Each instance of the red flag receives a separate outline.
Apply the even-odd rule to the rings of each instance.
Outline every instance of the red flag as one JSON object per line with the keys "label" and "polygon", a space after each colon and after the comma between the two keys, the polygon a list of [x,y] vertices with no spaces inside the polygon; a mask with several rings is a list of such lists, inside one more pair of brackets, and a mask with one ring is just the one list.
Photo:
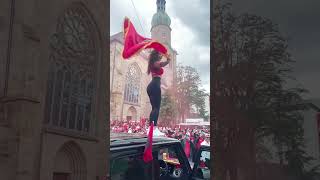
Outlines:
{"label": "red flag", "polygon": [[126,59],[130,58],[130,57],[144,49],[151,48],[152,48],[165,55],[166,56],[168,56],[168,52],[166,47],[160,43],[152,39],[143,37],[137,33],[133,25],[129,19],[130,18],[125,17],[124,22],[124,48],[122,54],[123,58]]}
{"label": "red flag", "polygon": [[205,162],[201,161],[200,162],[200,167],[202,168],[206,167]]}
{"label": "red flag", "polygon": [[189,140],[186,140],[184,150],[187,157],[188,159],[190,156],[190,144]]}
{"label": "red flag", "polygon": [[201,137],[200,137],[197,144],[196,145],[196,149],[199,150],[201,146],[201,143],[205,140]]}
{"label": "red flag", "polygon": [[153,161],[152,150],[152,145],[153,129],[153,121],[150,125],[147,141],[144,152],[143,157],[144,162],[146,162],[146,163],[151,161],[152,159]]}

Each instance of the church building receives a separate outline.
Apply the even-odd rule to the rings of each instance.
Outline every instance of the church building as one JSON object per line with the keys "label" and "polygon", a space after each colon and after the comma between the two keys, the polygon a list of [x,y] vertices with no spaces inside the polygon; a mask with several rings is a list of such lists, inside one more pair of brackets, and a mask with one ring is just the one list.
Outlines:
{"label": "church building", "polygon": [[[152,76],[147,74],[148,60],[150,50],[146,50],[127,60],[122,59],[123,41],[123,32],[120,32],[110,37],[110,90],[111,94],[110,101],[110,116],[111,120],[131,120],[136,121],[141,119],[139,118],[148,118],[151,110],[151,106],[149,100],[146,90]],[[166,0],[157,0],[157,11],[153,16],[151,24],[151,38],[163,43],[168,49],[172,57],[172,61],[164,68],[165,72],[161,80],[163,94],[167,91],[174,92],[175,85],[176,61],[177,52],[171,47],[171,32],[172,30],[170,26],[171,20],[166,11]]]}

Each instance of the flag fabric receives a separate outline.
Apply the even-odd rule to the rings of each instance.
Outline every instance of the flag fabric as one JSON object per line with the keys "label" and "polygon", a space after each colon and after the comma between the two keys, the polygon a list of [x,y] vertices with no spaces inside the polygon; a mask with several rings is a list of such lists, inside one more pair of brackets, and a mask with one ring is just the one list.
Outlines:
{"label": "flag fabric", "polygon": [[153,139],[152,141],[153,135],[153,122],[150,123],[150,127],[149,129],[147,141],[144,152],[143,157],[144,162],[148,163],[149,162],[153,160],[152,151],[152,143]]}
{"label": "flag fabric", "polygon": [[201,137],[200,137],[196,145],[196,149],[199,150],[201,146],[201,143],[205,140]]}
{"label": "flag fabric", "polygon": [[150,48],[152,48],[163,54],[168,57],[168,51],[166,47],[162,44],[161,43],[156,41],[149,38],[146,38],[140,35],[136,32],[135,28],[129,19],[130,18],[125,17],[123,26],[124,40],[124,48],[122,53],[123,59],[127,59],[138,53],[142,50]]}
{"label": "flag fabric", "polygon": [[184,150],[187,157],[188,158],[190,158],[190,144],[189,140],[186,140]]}
{"label": "flag fabric", "polygon": [[205,168],[206,166],[205,162],[201,161],[200,162],[200,166],[201,168]]}

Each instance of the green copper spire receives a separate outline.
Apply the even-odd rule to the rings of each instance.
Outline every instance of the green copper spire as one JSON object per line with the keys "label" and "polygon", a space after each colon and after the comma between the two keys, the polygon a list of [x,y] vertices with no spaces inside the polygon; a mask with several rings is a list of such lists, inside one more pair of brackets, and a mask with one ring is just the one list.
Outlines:
{"label": "green copper spire", "polygon": [[166,2],[165,0],[157,0],[157,13],[154,14],[152,19],[151,26],[152,24],[152,28],[158,25],[165,25],[170,27],[171,21],[170,17],[167,14],[165,10],[165,6]]}

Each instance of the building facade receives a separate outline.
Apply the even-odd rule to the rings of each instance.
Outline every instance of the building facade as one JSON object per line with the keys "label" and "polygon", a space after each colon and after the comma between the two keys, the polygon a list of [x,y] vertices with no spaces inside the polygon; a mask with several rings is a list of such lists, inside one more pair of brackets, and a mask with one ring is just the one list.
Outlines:
{"label": "building facade", "polygon": [[[123,43],[123,32],[120,32],[110,37],[110,90],[111,94],[110,103],[110,112],[111,110],[110,118],[113,120],[131,120],[135,121],[141,118],[148,118],[151,111],[151,107],[146,89],[151,79],[150,75],[147,74],[148,58],[150,50],[143,51],[128,60],[124,60],[122,57]],[[151,38],[157,40],[162,43],[168,48],[169,52],[172,56],[172,61],[164,68],[165,72],[163,77],[161,80],[162,87],[162,92],[170,91],[174,91],[175,86],[176,60],[177,53],[171,46],[171,26],[170,28],[171,21],[165,10],[166,0],[157,0],[157,12],[154,14],[152,19]]]}
{"label": "building facade", "polygon": [[306,153],[313,158],[313,159],[312,163],[311,161],[308,168],[311,168],[316,166],[320,164],[320,99],[318,98],[312,98],[314,99],[309,99],[307,102],[309,106],[309,109],[304,112],[304,122],[303,126],[304,128],[305,148]]}
{"label": "building facade", "polygon": [[97,0],[44,0],[40,1],[36,0],[21,1],[5,0],[0,2],[0,180],[94,180],[101,179],[106,173],[108,168],[106,163],[108,158],[106,134],[110,133],[106,131],[107,124],[108,110],[106,102],[109,76],[108,69],[104,68],[108,65],[107,43],[105,42],[107,29],[107,1]]}

